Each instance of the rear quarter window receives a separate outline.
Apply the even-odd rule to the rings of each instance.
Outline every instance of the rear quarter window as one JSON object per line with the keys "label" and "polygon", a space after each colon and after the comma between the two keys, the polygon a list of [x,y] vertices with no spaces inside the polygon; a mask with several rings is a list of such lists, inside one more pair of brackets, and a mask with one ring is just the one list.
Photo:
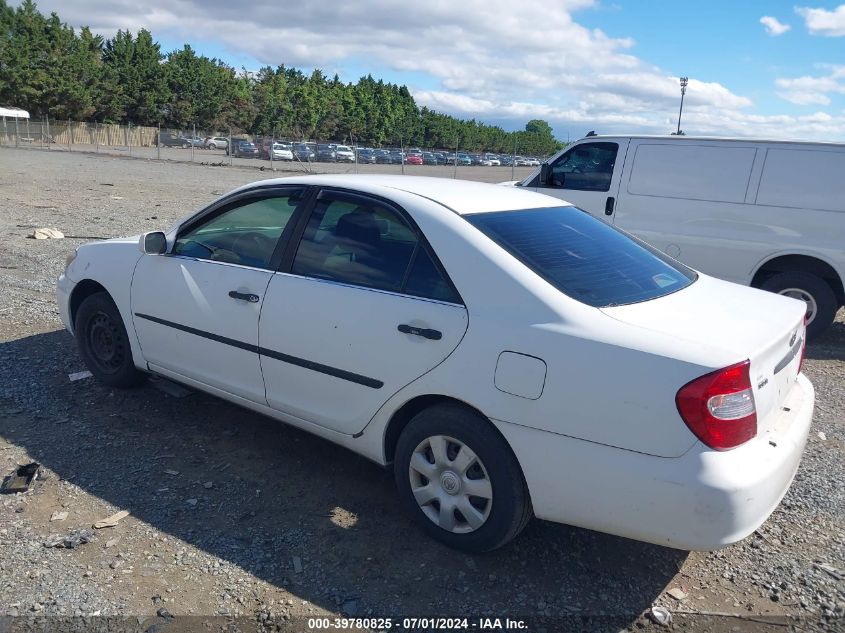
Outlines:
{"label": "rear quarter window", "polygon": [[570,206],[474,214],[463,217],[565,295],[594,307],[606,307],[635,303],[660,297],[685,288],[696,279],[696,273],[642,242],[574,207]]}

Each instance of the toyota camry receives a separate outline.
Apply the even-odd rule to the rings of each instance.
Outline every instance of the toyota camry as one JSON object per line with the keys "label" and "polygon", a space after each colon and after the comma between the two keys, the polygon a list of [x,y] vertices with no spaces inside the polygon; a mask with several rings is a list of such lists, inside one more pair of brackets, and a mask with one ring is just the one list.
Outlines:
{"label": "toyota camry", "polygon": [[57,288],[59,311],[89,370],[107,386],[132,387],[154,373],[225,399],[331,440],[393,470],[401,504],[432,537],[469,552],[491,550],[512,540],[533,516],[683,549],[714,549],[745,538],[771,514],[791,484],[808,434],[814,403],[813,387],[802,373],[805,304],[790,298],[725,282],[696,272],[607,223],[555,198],[514,188],[435,178],[327,175],[265,180],[232,191],[165,231],[83,245],[70,258]]}

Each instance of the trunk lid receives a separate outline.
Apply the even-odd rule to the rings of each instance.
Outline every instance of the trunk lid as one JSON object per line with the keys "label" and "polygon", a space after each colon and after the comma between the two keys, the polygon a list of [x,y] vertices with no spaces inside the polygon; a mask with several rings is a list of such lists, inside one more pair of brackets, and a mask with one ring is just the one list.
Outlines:
{"label": "trunk lid", "polygon": [[786,429],[775,429],[778,412],[797,378],[805,335],[804,316],[806,310],[804,302],[701,275],[698,280],[686,288],[670,295],[632,305],[603,308],[605,314],[625,323],[669,334],[688,343],[692,342],[704,348],[722,351],[735,358],[723,366],[748,359],[757,416],[758,435],[778,434]]}

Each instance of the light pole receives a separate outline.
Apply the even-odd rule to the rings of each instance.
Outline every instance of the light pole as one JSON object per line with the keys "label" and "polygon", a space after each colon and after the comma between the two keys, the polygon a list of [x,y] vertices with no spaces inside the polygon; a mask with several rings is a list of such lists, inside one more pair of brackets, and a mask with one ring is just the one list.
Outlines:
{"label": "light pole", "polygon": [[677,131],[676,134],[679,135],[681,134],[681,121],[683,106],[684,97],[688,83],[688,77],[680,77],[681,97],[679,114]]}

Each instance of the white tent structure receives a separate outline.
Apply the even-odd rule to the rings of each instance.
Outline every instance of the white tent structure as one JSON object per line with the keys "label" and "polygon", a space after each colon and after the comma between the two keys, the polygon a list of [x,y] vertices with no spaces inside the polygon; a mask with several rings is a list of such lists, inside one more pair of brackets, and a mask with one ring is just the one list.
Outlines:
{"label": "white tent structure", "polygon": [[23,118],[26,122],[27,134],[27,140],[31,141],[28,134],[30,114],[27,111],[19,108],[11,107],[4,107],[0,106],[0,118],[2,118],[4,140],[8,135],[6,118],[14,119],[15,133],[15,145],[17,146],[20,141],[20,136],[18,128],[18,120]]}
{"label": "white tent structure", "polygon": [[4,107],[0,106],[0,117],[5,118],[25,119],[29,119],[30,117],[29,113],[25,110],[19,108],[11,107]]}

